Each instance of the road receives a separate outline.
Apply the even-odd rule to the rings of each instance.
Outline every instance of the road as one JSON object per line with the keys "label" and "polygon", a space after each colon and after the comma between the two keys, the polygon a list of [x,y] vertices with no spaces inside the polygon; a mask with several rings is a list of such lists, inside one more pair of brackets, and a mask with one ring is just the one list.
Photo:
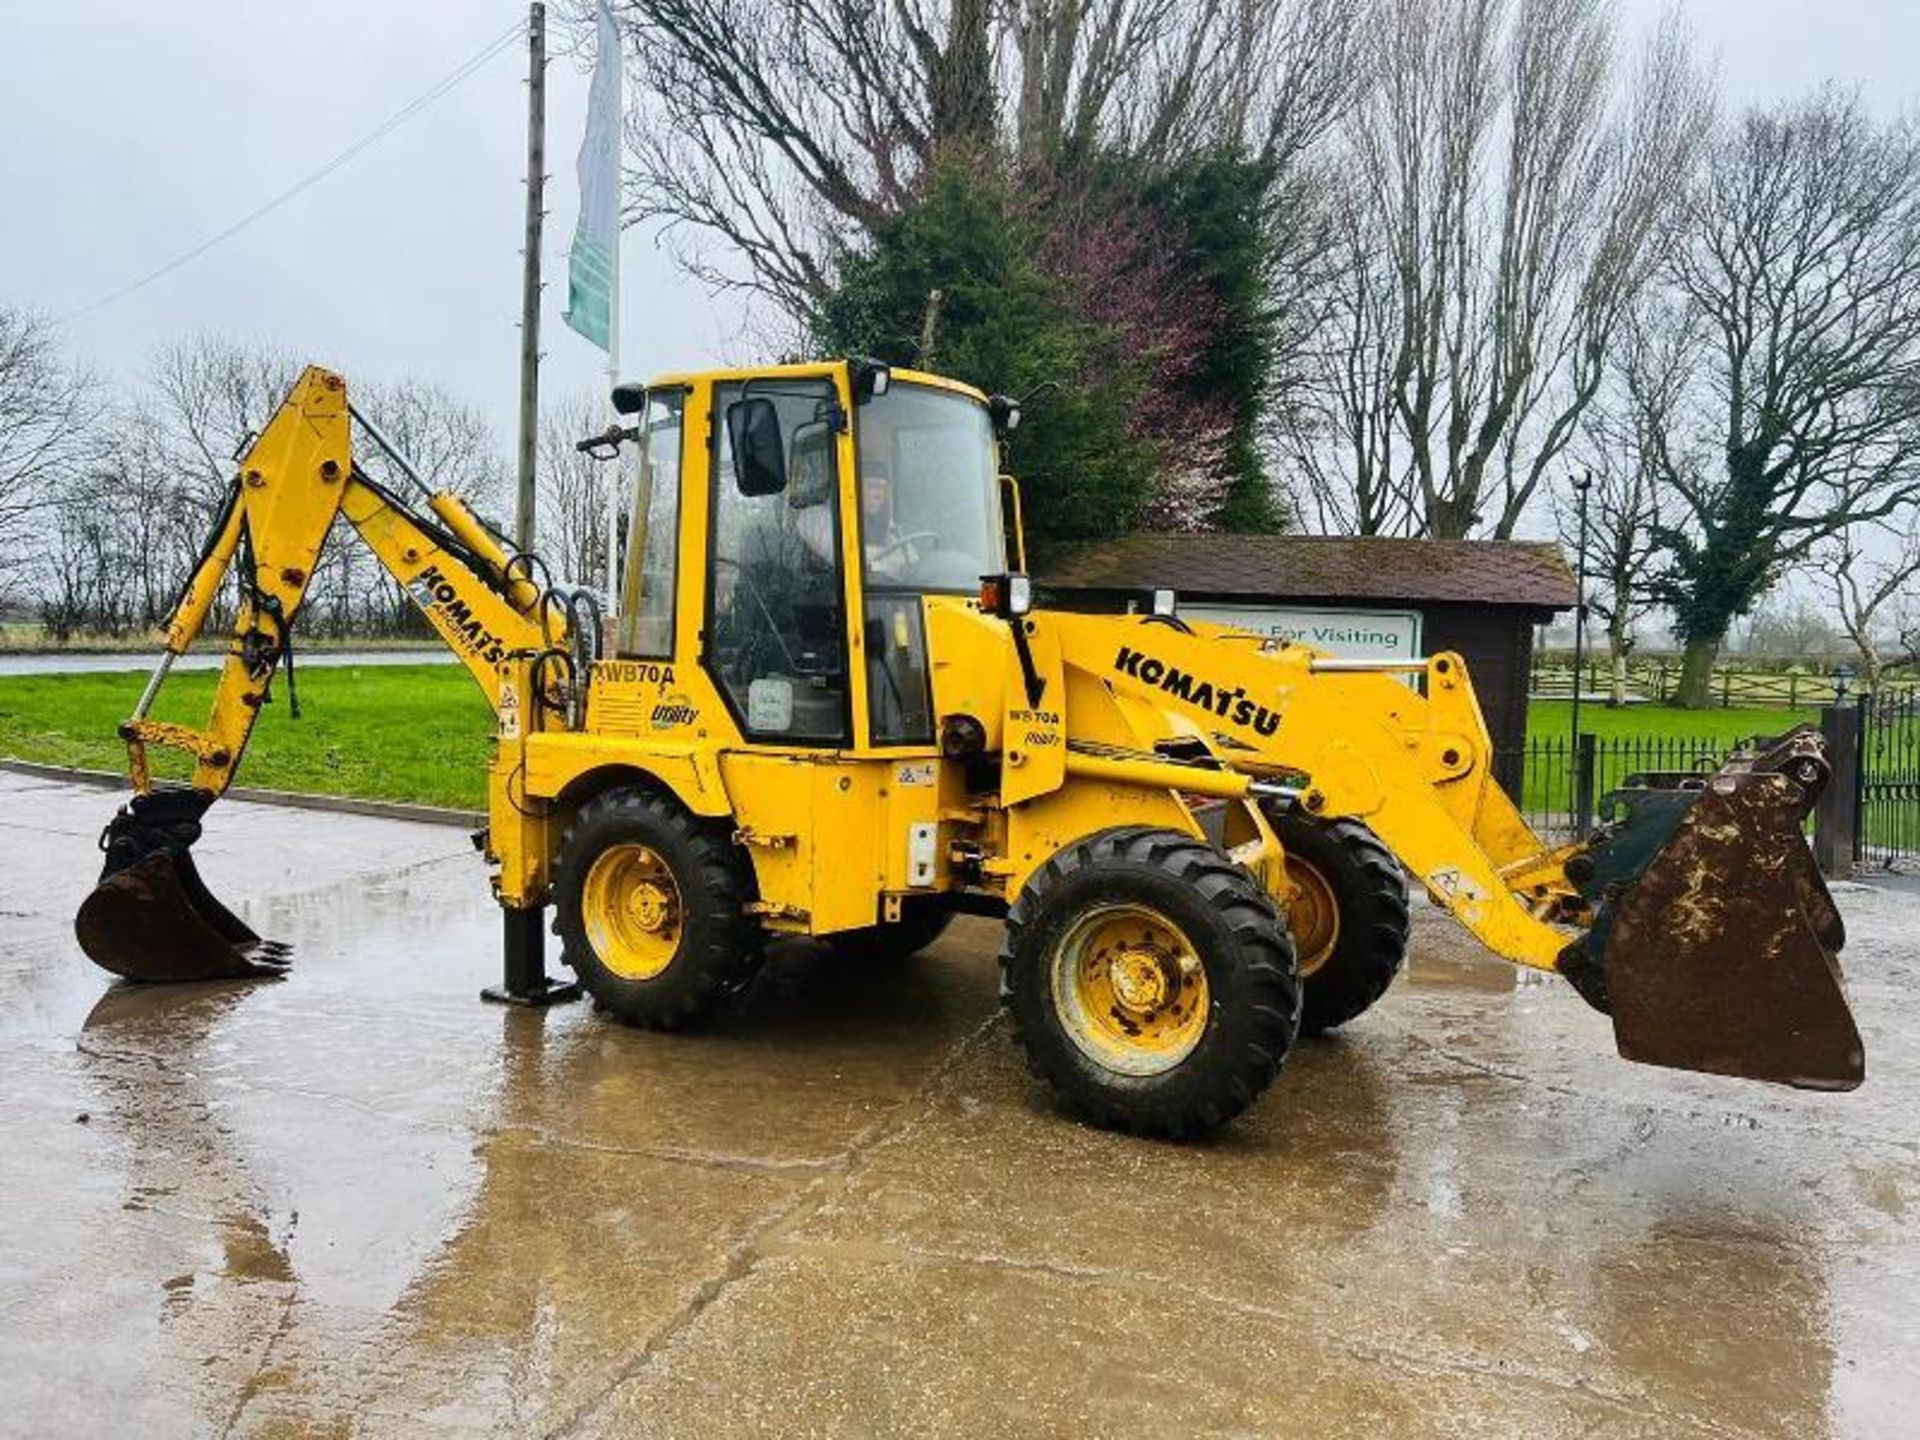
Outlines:
{"label": "road", "polygon": [[[158,648],[151,652],[28,654],[0,653],[0,677],[34,675],[150,671],[158,658]],[[420,650],[354,651],[296,648],[296,662],[299,668],[341,666],[381,666],[453,663],[456,657],[443,646]],[[175,671],[216,670],[224,659],[225,651],[219,646],[181,656],[174,664]]]}
{"label": "road", "polygon": [[368,1433],[376,1435],[1093,1434],[1874,1436],[1906,1433],[1920,1388],[1920,1045],[1914,1038],[1920,895],[1888,885],[1846,890],[1851,990],[1867,1036],[1870,1081],[1853,1096],[1812,1095],[1635,1067],[1612,1055],[1607,1024],[1558,983],[1518,982],[1423,912],[1409,977],[1341,1038],[1303,1044],[1268,1097],[1212,1142],[1178,1147],[1095,1132],[1061,1116],[1022,1067],[996,1014],[992,924],[968,919],[919,961],[876,969],[793,948],[714,1034],[672,1037],[629,1031],[578,1005],[541,1014],[481,1006],[475,992],[497,972],[498,918],[464,834],[453,829],[224,803],[198,852],[211,884],[259,930],[297,945],[293,977],[257,985],[116,989],[76,952],[68,920],[91,881],[107,792],[0,774],[0,1375],[8,1376],[0,1433],[26,1436]]}

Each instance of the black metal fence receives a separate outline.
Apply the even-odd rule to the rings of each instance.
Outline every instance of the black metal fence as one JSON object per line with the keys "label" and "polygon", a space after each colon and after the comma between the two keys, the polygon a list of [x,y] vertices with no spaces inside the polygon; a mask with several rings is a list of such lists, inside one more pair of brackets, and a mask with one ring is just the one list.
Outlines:
{"label": "black metal fence", "polygon": [[[1807,826],[1824,865],[1879,870],[1920,867],[1920,693],[1893,690],[1823,711],[1835,781]],[[1535,734],[1521,746],[1498,752],[1496,770],[1504,777],[1520,777],[1514,794],[1527,821],[1542,838],[1555,842],[1578,838],[1606,819],[1604,797],[1637,773],[1712,772],[1734,747],[1727,741],[1659,734],[1611,737]]]}
{"label": "black metal fence", "polygon": [[1859,702],[1859,760],[1856,776],[1854,855],[1859,866],[1889,870],[1904,862],[1920,861],[1920,697],[1909,690],[1864,697]]}
{"label": "black metal fence", "polygon": [[1586,732],[1576,742],[1568,735],[1532,736],[1521,746],[1501,753],[1497,772],[1511,775],[1516,767],[1522,779],[1517,799],[1528,823],[1544,838],[1562,840],[1584,835],[1603,816],[1598,812],[1606,793],[1625,784],[1630,776],[1643,773],[1711,771],[1720,765],[1726,748],[1718,742],[1694,737],[1643,735],[1602,738]]}

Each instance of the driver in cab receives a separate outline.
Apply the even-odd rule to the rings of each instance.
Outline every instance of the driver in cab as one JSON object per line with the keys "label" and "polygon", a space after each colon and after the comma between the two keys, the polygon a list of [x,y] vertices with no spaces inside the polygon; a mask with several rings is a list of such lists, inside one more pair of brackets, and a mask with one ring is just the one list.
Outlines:
{"label": "driver in cab", "polygon": [[[901,533],[894,521],[892,474],[883,448],[863,445],[860,462],[861,530],[868,575],[885,580],[903,581],[919,557],[910,538]],[[795,520],[796,531],[811,552],[829,569],[834,565],[833,505],[823,502],[801,509]]]}

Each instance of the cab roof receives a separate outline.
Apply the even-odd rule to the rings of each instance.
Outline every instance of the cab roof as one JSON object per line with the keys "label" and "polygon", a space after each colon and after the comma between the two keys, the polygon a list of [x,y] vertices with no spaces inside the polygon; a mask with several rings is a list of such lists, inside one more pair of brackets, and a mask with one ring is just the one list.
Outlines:
{"label": "cab roof", "polygon": [[[844,359],[795,363],[673,372],[655,376],[647,381],[648,388],[652,389],[737,382],[757,378],[816,378],[835,375],[849,363]],[[940,375],[894,366],[888,368],[897,382],[917,384],[952,392],[984,405],[989,399],[984,392],[968,384]]]}

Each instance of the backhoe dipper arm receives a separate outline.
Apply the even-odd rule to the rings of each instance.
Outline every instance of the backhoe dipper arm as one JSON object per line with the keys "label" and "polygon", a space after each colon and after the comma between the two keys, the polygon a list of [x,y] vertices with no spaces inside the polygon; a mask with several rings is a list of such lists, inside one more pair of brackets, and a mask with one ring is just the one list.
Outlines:
{"label": "backhoe dipper arm", "polygon": [[[353,465],[346,385],[338,375],[310,366],[245,455],[220,520],[164,630],[165,653],[121,734],[128,744],[134,788],[144,795],[152,788],[145,750],[150,743],[184,750],[195,756],[194,788],[212,797],[230,785],[280,662],[286,660],[291,689],[291,632],[335,517],[344,517],[380,562],[405,588],[498,710],[509,679],[503,661],[568,645],[567,619],[458,498],[444,491],[428,494],[430,517],[413,511]],[[153,720],[148,715],[175,658],[184,653],[203,630],[221,584],[237,561],[241,595],[209,720],[203,729]]]}

